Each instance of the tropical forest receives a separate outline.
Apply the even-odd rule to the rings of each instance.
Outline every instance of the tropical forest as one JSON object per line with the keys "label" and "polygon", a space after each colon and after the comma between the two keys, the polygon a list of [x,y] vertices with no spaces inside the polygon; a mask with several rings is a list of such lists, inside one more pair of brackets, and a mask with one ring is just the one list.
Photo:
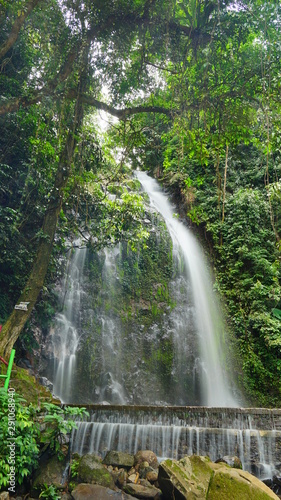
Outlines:
{"label": "tropical forest", "polygon": [[197,498],[230,500],[281,498],[281,44],[281,4],[275,0],[0,0],[0,437],[0,500],[42,498],[71,500],[148,498],[161,500]]}

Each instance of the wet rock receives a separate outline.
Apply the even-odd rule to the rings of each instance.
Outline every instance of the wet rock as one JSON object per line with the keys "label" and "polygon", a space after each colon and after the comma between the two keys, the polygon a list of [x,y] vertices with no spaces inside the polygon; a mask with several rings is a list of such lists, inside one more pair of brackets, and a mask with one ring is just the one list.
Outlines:
{"label": "wet rock", "polygon": [[76,500],[133,500],[133,497],[123,492],[119,491],[114,491],[111,489],[95,484],[86,484],[80,483],[72,492],[72,497]]}
{"label": "wet rock", "polygon": [[142,450],[138,452],[137,452],[134,458],[134,465],[137,471],[138,469],[139,471],[140,466],[143,462],[147,462],[149,467],[150,465],[153,469],[157,469],[159,464],[158,463],[157,457],[153,451],[147,450]]}
{"label": "wet rock", "polygon": [[228,465],[233,468],[242,469],[242,463],[238,456],[230,456],[226,455],[228,456],[223,456],[223,457],[218,459],[215,463],[224,463]]}
{"label": "wet rock", "polygon": [[173,498],[176,500],[181,500],[194,498],[198,499],[219,500],[269,500],[278,498],[270,489],[255,477],[248,473],[239,469],[234,469],[223,463],[212,463],[208,457],[194,456],[186,457],[178,461],[172,460],[167,460],[161,463],[159,467],[159,475],[158,480],[165,499],[169,500]]}
{"label": "wet rock", "polygon": [[124,469],[120,469],[120,470],[117,475],[117,481],[116,479],[117,486],[118,486],[122,489],[123,487],[126,483],[128,479],[128,474]]}
{"label": "wet rock", "polygon": [[1,492],[0,495],[0,500],[9,500],[10,496],[9,498],[9,493],[7,492]]}
{"label": "wet rock", "polygon": [[267,485],[280,499],[281,497],[281,478],[274,475],[272,479],[269,479],[271,478],[263,480],[263,483]]}
{"label": "wet rock", "polygon": [[44,462],[39,465],[32,487],[31,492],[31,496],[35,498],[39,498],[40,493],[45,490],[45,485],[49,486],[51,485],[55,486],[59,490],[63,490],[65,486],[64,474],[66,466],[65,460],[59,460],[57,456],[53,456],[49,458]]}
{"label": "wet rock", "polygon": [[53,390],[53,383],[48,379],[46,378],[48,377],[40,377],[39,380],[40,384],[47,388],[51,393]]}
{"label": "wet rock", "polygon": [[106,455],[103,461],[103,464],[108,465],[116,466],[130,469],[134,464],[134,456],[130,454],[124,452],[116,451],[109,451]]}
{"label": "wet rock", "polygon": [[130,484],[125,485],[123,491],[130,494],[131,495],[136,498],[141,499],[154,499],[156,495],[156,494],[161,493],[160,490],[151,485],[147,485],[135,484],[130,483]]}
{"label": "wet rock", "polygon": [[280,487],[281,487],[281,477],[279,476],[274,475],[273,478],[272,482]]}
{"label": "wet rock", "polygon": [[114,480],[111,474],[107,469],[101,462],[100,458],[93,454],[88,454],[83,456],[79,464],[78,471],[78,477],[80,482],[84,483],[97,484],[106,487],[110,488],[114,488]]}

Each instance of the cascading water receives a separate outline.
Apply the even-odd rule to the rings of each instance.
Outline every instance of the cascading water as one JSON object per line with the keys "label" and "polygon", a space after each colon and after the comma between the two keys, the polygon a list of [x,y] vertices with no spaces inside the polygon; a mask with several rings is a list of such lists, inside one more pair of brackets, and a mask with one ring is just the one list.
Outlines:
{"label": "cascading water", "polygon": [[[150,199],[151,211],[146,222],[150,231],[149,255],[144,258],[142,251],[134,255],[122,244],[99,253],[77,248],[69,260],[67,275],[61,289],[60,311],[56,315],[45,346],[45,361],[54,360],[54,371],[41,372],[53,381],[55,394],[64,402],[78,404],[96,403],[90,421],[79,423],[72,440],[72,450],[81,453],[94,452],[104,454],[109,448],[134,453],[140,449],[152,449],[160,457],[178,458],[187,454],[207,454],[214,460],[225,455],[239,455],[244,468],[261,478],[270,477],[277,473],[280,461],[281,425],[281,412],[259,409],[253,411],[239,410],[225,373],[223,349],[224,335],[219,308],[216,302],[204,254],[190,231],[173,214],[173,208],[155,180],[138,171],[137,176]],[[159,221],[163,217],[170,236]],[[155,273],[159,253],[163,259]],[[160,405],[146,407],[137,405]]]}
{"label": "cascading water", "polygon": [[[237,406],[237,403],[231,394],[226,375],[222,367],[223,352],[218,345],[223,343],[223,331],[220,312],[212,290],[211,281],[202,249],[189,229],[174,216],[173,208],[155,180],[151,178],[144,172],[137,172],[136,174],[144,189],[148,194],[152,204],[163,217],[168,228],[173,241],[174,256],[182,255],[186,265],[186,271],[191,282],[196,324],[200,351],[200,357],[195,359],[194,372],[199,372],[199,383],[202,396],[202,404],[208,406],[226,407]],[[187,324],[185,324],[185,336],[181,336],[178,349],[182,350],[184,343],[188,341],[188,332]]]}
{"label": "cascading water", "polygon": [[68,402],[72,400],[72,386],[76,368],[76,356],[79,340],[80,314],[81,316],[81,297],[83,293],[81,286],[81,280],[86,255],[84,249],[76,248],[74,255],[68,260],[67,272],[61,292],[61,297],[62,301],[61,306],[62,312],[57,313],[51,333],[52,342],[54,357],[54,378],[53,391],[55,396],[61,399],[62,402]]}
{"label": "cascading water", "polygon": [[151,179],[146,173],[138,172],[137,176],[150,199],[152,208],[149,221],[150,245],[145,257],[143,249],[136,253],[129,251],[124,243],[97,254],[83,248],[76,248],[68,263],[68,272],[60,292],[61,312],[57,313],[45,350],[46,358],[54,358],[54,374],[46,370],[41,374],[50,378],[54,386],[54,394],[66,403],[151,404],[223,406],[238,406],[232,395],[222,366],[223,354],[219,343],[223,344],[223,331],[219,310],[216,304],[203,253],[190,231],[173,214],[173,208],[155,180]]}
{"label": "cascading water", "polygon": [[[102,369],[102,376],[100,398],[101,402],[110,400],[113,404],[126,404],[126,399],[122,383],[122,363],[120,358],[122,353],[122,328],[121,323],[116,316],[111,314],[112,304],[110,304],[110,308],[103,307],[107,310],[107,314],[103,315],[101,319],[102,328],[101,331]],[[109,296],[109,301],[111,301],[110,290],[114,283],[115,276],[117,272],[115,264],[115,259],[119,252],[119,246],[112,250],[105,249],[105,259],[102,273],[104,282],[108,288]]]}

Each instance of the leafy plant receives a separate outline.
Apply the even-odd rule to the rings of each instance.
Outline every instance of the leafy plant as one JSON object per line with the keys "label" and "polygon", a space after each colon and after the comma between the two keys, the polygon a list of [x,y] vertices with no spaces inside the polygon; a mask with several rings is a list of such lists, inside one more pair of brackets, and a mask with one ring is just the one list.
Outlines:
{"label": "leafy plant", "polygon": [[14,493],[16,484],[22,484],[24,479],[28,477],[36,466],[38,461],[39,453],[38,439],[39,433],[39,426],[33,419],[36,411],[32,405],[24,406],[25,401],[14,392],[11,391],[7,393],[2,389],[0,391],[0,418],[1,422],[0,429],[0,440],[1,444],[0,461],[0,489],[11,485]]}
{"label": "leafy plant", "polygon": [[74,478],[78,476],[78,472],[79,464],[80,463],[79,460],[75,459],[73,459],[70,466],[71,473],[71,477]]}
{"label": "leafy plant", "polygon": [[43,423],[46,424],[45,430],[41,434],[41,443],[45,444],[44,449],[50,448],[50,450],[56,453],[62,460],[63,456],[61,451],[61,447],[64,437],[77,427],[75,420],[77,417],[82,418],[89,415],[85,408],[69,407],[62,408],[50,403],[43,403],[43,410],[47,411],[45,412]]}
{"label": "leafy plant", "polygon": [[49,500],[60,500],[61,498],[62,497],[58,494],[57,489],[54,485],[51,484],[51,485],[44,484],[44,490],[40,493],[39,498],[45,498]]}

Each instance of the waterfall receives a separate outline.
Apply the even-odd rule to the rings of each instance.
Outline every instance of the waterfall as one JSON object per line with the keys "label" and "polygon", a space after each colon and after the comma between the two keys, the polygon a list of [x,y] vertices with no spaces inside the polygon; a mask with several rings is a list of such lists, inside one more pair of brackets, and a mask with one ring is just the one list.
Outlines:
{"label": "waterfall", "polygon": [[[97,253],[83,248],[75,248],[69,258],[65,279],[60,288],[59,310],[56,315],[46,343],[42,350],[50,365],[52,359],[54,370],[43,368],[40,373],[53,381],[54,393],[63,403],[84,404],[89,403],[111,404],[182,405],[228,407],[238,406],[224,368],[224,333],[221,314],[212,289],[212,282],[203,252],[190,230],[173,214],[174,210],[167,197],[156,182],[145,173],[138,171],[137,176],[150,200],[151,212],[147,221],[150,237],[148,250],[130,251],[124,242]],[[150,288],[146,289],[148,281]]]}
{"label": "waterfall", "polygon": [[[194,373],[199,372],[199,382],[202,394],[202,404],[206,406],[229,407],[238,405],[230,391],[230,386],[222,366],[224,337],[220,311],[212,289],[212,284],[204,254],[196,239],[188,228],[174,216],[173,207],[155,180],[151,178],[144,172],[137,171],[136,175],[150,199],[151,203],[164,219],[173,241],[174,254],[183,256],[186,266],[186,272],[191,282],[193,300],[195,311],[195,317],[200,350],[200,358],[195,359]],[[186,330],[185,335],[181,337],[179,349],[183,349],[184,343],[189,341]]]}
{"label": "waterfall", "polygon": [[[126,404],[126,399],[122,382],[122,327],[121,323],[116,316],[113,316],[111,312],[112,308],[112,303],[110,303],[110,309],[103,307],[107,312],[101,316],[102,329],[101,333],[102,369],[102,376],[100,398],[101,402],[110,400],[114,404]],[[105,249],[105,259],[102,273],[104,282],[108,288],[109,293],[114,283],[117,272],[115,264],[115,259],[120,250],[118,246],[112,250]],[[109,300],[113,298],[110,295]]]}
{"label": "waterfall", "polygon": [[[274,477],[281,461],[281,411],[261,409],[240,409],[227,376],[224,351],[225,336],[221,314],[212,285],[212,279],[204,253],[193,234],[174,214],[174,208],[155,180],[151,179],[146,173],[138,172],[137,177],[151,202],[147,222],[150,233],[149,259],[143,257],[143,250],[133,253],[122,243],[99,253],[77,248],[69,257],[66,275],[60,289],[59,307],[43,351],[46,360],[52,360],[54,370],[45,373],[53,382],[55,395],[64,403],[90,405],[91,416],[89,421],[79,422],[72,436],[72,451],[103,454],[110,449],[134,453],[141,449],[152,449],[161,460],[168,457],[178,459],[187,454],[209,455],[212,461],[227,455],[239,457],[244,468],[261,478]],[[138,281],[146,272],[147,261],[153,276],[148,294]],[[161,264],[164,274],[152,272],[159,258],[155,247],[162,251]]]}
{"label": "waterfall", "polygon": [[79,341],[79,337],[81,297],[83,293],[81,282],[85,258],[85,249],[76,248],[73,255],[69,256],[67,271],[61,291],[61,307],[62,311],[56,314],[53,326],[51,330],[51,339],[54,356],[54,362],[53,391],[55,396],[61,399],[62,402],[72,402],[73,398],[72,390],[73,380],[75,376],[76,364],[76,357]]}

